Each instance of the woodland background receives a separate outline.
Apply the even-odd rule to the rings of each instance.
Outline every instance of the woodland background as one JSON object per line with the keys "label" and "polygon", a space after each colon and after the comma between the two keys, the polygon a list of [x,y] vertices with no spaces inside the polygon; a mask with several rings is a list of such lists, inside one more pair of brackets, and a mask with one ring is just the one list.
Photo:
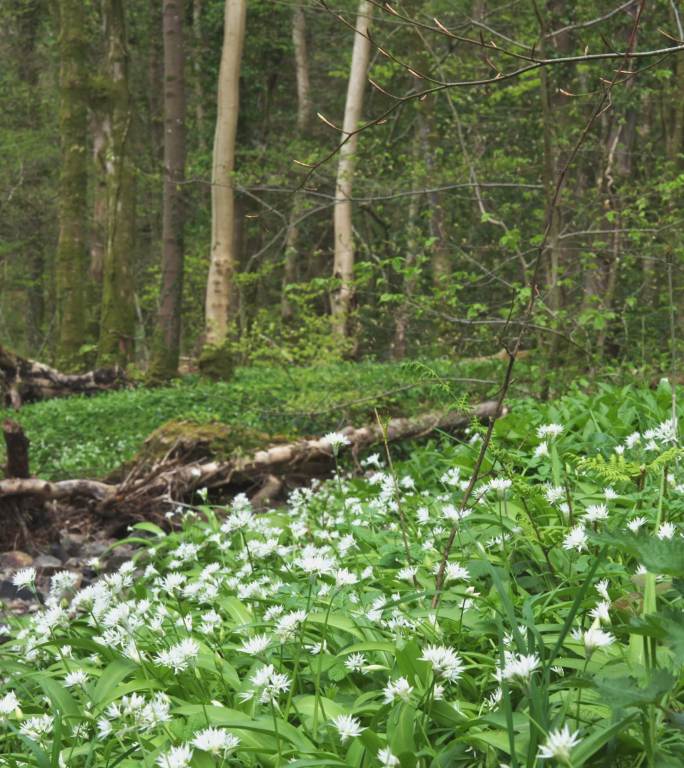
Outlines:
{"label": "woodland background", "polygon": [[[407,0],[389,7],[369,2],[283,0],[143,2],[132,0],[3,0],[0,17],[0,341],[21,355],[53,362],[68,372],[116,362],[164,379],[201,361],[208,372],[227,373],[236,363],[302,364],[340,359],[490,355],[509,343],[533,288],[538,294],[523,347],[539,352],[548,372],[567,364],[585,367],[626,359],[638,364],[669,362],[683,320],[682,155],[684,148],[684,52],[638,59],[588,60],[542,67],[502,81],[434,89],[435,83],[490,81],[518,66],[509,53],[547,58],[675,47],[682,36],[678,3],[522,2]],[[214,214],[231,234],[229,273],[222,278],[224,332],[212,336],[206,298],[212,241],[212,190],[229,189],[233,214]],[[361,120],[377,123],[355,135],[352,165],[341,173],[339,146],[352,67],[353,26],[370,25]],[[340,188],[346,182],[344,203],[350,208],[353,271],[334,270]],[[217,127],[237,122],[233,171],[225,164],[225,185],[211,172]],[[239,92],[216,100],[222,49],[239,69]],[[571,154],[608,82],[612,82],[605,107],[589,127],[575,156]],[[554,205],[553,185],[569,160],[563,191]],[[246,12],[243,43],[229,15]],[[539,243],[544,247],[537,278],[534,274]]]}

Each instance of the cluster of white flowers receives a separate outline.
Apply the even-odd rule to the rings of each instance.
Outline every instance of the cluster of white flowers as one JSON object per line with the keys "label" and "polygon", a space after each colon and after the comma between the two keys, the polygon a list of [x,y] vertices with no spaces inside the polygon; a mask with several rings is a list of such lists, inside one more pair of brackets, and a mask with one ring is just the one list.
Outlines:
{"label": "cluster of white flowers", "polygon": [[[532,547],[548,552],[549,579],[562,572],[563,583],[580,583],[599,540],[614,525],[624,525],[636,536],[667,540],[680,536],[676,505],[667,505],[657,519],[646,504],[626,520],[628,493],[617,479],[614,488],[584,477],[575,485],[569,460],[561,471],[544,457],[562,455],[564,425],[552,423],[537,428],[538,445],[528,474],[519,478],[509,466],[494,465],[500,476],[473,481],[473,493],[463,498],[471,477],[451,460],[435,473],[441,480],[435,491],[424,491],[425,477],[383,465],[378,454],[363,460],[364,476],[354,479],[340,472],[332,482],[294,490],[286,507],[268,515],[256,512],[245,495],[236,496],[223,518],[206,525],[174,511],[175,532],[130,562],[79,589],[79,576],[65,570],[52,576],[45,605],[26,619],[9,644],[10,651],[51,674],[85,710],[84,721],[70,726],[69,738],[100,742],[136,751],[138,734],[145,734],[158,746],[147,762],[162,768],[185,768],[208,758],[201,751],[223,761],[240,760],[241,739],[207,718],[204,729],[179,739],[176,719],[187,717],[157,685],[166,683],[207,707],[239,707],[244,717],[300,718],[300,700],[313,694],[322,730],[334,728],[343,744],[381,726],[382,713],[408,704],[425,713],[426,701],[445,701],[452,710],[468,714],[467,698],[475,688],[471,679],[486,669],[486,686],[474,707],[482,713],[496,710],[507,695],[524,698],[533,677],[571,688],[575,669],[589,660],[597,667],[618,657],[611,621],[622,592],[635,588],[614,563],[597,582],[572,634],[564,641],[563,656],[572,655],[575,666],[555,658],[541,676],[542,660],[548,658],[547,636],[526,647],[521,641],[533,626],[507,627],[502,638],[492,629],[494,587],[485,573],[529,560]],[[0,737],[14,729],[41,745],[50,743],[55,721],[24,696],[24,688],[11,673],[0,685]],[[149,679],[149,687],[135,691],[126,681],[115,698],[96,710],[89,702],[112,658],[114,676],[138,669],[136,679]],[[580,737],[565,726],[548,733],[536,757],[568,763]],[[378,715],[346,695],[341,700],[349,712],[332,718],[319,699],[356,686],[385,706]],[[676,425],[666,422],[654,430],[630,435],[618,448],[643,452],[651,443],[663,447],[676,440]],[[400,765],[391,737],[379,730],[369,759],[389,768]],[[472,645],[472,627],[479,627],[493,654],[503,642],[503,662],[487,664],[481,646]],[[563,609],[551,600],[531,606],[539,623],[556,623]],[[15,586],[36,588],[36,570],[26,567],[13,576]],[[330,433],[324,438],[335,455],[350,441],[343,433]],[[415,669],[394,659],[393,646],[412,648]],[[456,546],[446,552],[446,542],[457,533]],[[435,597],[436,579],[441,572],[444,578]],[[258,760],[250,743],[248,762]],[[668,477],[669,488],[676,487],[677,477]],[[86,631],[91,643],[78,642]]]}

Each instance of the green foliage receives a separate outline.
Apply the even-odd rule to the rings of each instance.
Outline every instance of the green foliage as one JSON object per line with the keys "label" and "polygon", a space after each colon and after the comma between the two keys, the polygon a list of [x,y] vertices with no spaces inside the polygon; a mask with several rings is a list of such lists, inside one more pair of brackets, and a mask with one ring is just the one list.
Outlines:
{"label": "green foliage", "polygon": [[[293,492],[285,506],[256,515],[242,494],[227,508],[210,507],[201,491],[195,508],[171,512],[168,532],[146,521],[134,526],[129,541],[137,546],[133,560],[81,590],[68,573],[53,576],[48,605],[28,617],[10,619],[9,640],[0,645],[0,738],[7,763],[49,768],[110,765],[209,768],[216,766],[454,768],[539,765],[543,759],[567,768],[678,766],[684,759],[680,712],[684,703],[684,561],[681,554],[684,476],[663,423],[669,415],[668,404],[657,406],[658,392],[602,387],[590,414],[579,394],[542,406],[529,400],[497,425],[496,442],[468,503],[462,495],[479,454],[478,432],[467,442],[441,437],[403,451],[386,465],[379,455],[360,457],[363,471],[341,469],[330,481]],[[617,446],[628,464],[654,463],[669,454],[668,469],[634,478],[627,472],[615,488],[606,488],[601,465],[579,464],[578,455],[613,455]],[[447,577],[437,598],[435,578],[451,535]],[[614,410],[620,414],[604,432],[599,422]],[[445,368],[433,364],[423,367],[446,380]],[[32,589],[31,572],[19,576]],[[639,519],[637,535],[626,525]]]}

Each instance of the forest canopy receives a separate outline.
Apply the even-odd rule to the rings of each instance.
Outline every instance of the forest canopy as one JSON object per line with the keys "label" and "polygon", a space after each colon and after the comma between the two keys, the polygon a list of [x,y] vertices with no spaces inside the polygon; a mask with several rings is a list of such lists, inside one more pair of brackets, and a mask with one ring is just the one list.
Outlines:
{"label": "forest canopy", "polygon": [[134,0],[6,0],[0,10],[0,148],[0,338],[6,347],[73,372],[113,363],[132,365],[161,380],[175,375],[179,361],[221,375],[247,362],[300,363],[344,357],[388,357],[493,354],[516,339],[522,323],[528,328],[522,347],[539,351],[556,365],[626,359],[657,365],[668,351],[665,341],[679,333],[681,320],[670,316],[682,293],[681,199],[684,116],[681,12],[676,2],[547,3],[430,2],[376,3],[249,0],[145,3]]}

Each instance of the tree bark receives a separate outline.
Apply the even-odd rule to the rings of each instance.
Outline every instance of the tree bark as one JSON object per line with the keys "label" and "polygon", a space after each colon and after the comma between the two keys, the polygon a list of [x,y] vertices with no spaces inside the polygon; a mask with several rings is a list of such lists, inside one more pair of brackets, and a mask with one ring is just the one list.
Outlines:
{"label": "tree bark", "polygon": [[[88,480],[70,480],[53,482],[32,478],[0,481],[0,502],[18,497],[34,497],[75,503],[79,499],[90,499],[96,503],[95,511],[105,517],[124,518],[132,514],[138,517],[185,497],[200,488],[219,488],[267,478],[271,475],[282,476],[309,465],[333,466],[333,453],[326,437],[272,446],[245,457],[222,461],[197,462],[181,465],[173,463],[169,466],[162,464],[139,477],[132,472],[130,480],[117,485]],[[391,419],[384,429],[375,423],[358,428],[350,426],[342,430],[349,443],[348,447],[354,454],[367,447],[387,442],[424,437],[436,430],[456,432],[470,425],[474,418],[487,421],[506,414],[497,412],[498,402],[488,401],[474,407],[470,412],[454,411],[443,413],[429,413],[410,418]]]}
{"label": "tree bark", "polygon": [[[420,199],[417,194],[410,197],[407,217],[406,240],[406,255],[403,262],[403,292],[404,299],[397,308],[395,318],[395,325],[391,353],[394,360],[402,360],[406,357],[407,347],[407,335],[410,313],[410,302],[416,290],[418,279],[419,263],[418,259],[420,230],[418,220],[420,205]],[[417,162],[421,147],[420,124],[418,124],[413,141],[412,154],[413,168],[417,167]]]}
{"label": "tree bark", "polygon": [[5,474],[7,478],[26,478],[30,477],[29,453],[29,439],[25,436],[22,426],[15,421],[6,418],[2,425],[6,449],[7,460],[5,470]]}
{"label": "tree bark", "polygon": [[[297,129],[300,137],[305,136],[309,128],[311,108],[309,69],[306,36],[306,22],[301,2],[296,3],[293,14],[292,36],[295,55],[295,68],[297,88]],[[286,322],[292,320],[295,311],[288,296],[288,286],[296,282],[298,275],[298,249],[299,229],[298,220],[304,208],[304,197],[298,190],[293,196],[286,236],[281,304],[281,317]]]}
{"label": "tree bark", "polygon": [[297,93],[297,127],[301,136],[308,130],[311,113],[310,82],[306,35],[306,22],[301,1],[295,3],[293,14],[292,35],[295,57]]}
{"label": "tree bark", "polygon": [[343,138],[350,137],[340,149],[335,196],[334,221],[334,255],[333,276],[337,284],[331,295],[332,325],[334,335],[340,340],[347,339],[350,334],[350,316],[354,301],[354,261],[355,257],[352,222],[352,197],[355,157],[358,141],[358,134],[353,133],[358,127],[362,112],[371,45],[368,35],[373,5],[367,0],[359,0],[354,41],[343,123]]}
{"label": "tree bark", "polygon": [[0,346],[0,407],[8,407],[19,408],[23,403],[76,394],[90,394],[123,387],[128,383],[121,368],[98,369],[84,374],[66,374],[39,362],[21,357]]}
{"label": "tree bark", "polygon": [[235,149],[239,107],[239,81],[246,20],[246,0],[225,0],[223,44],[219,74],[217,115],[213,154],[212,177],[212,236],[209,271],[207,283],[205,311],[205,349],[203,353],[204,367],[208,372],[216,360],[215,356],[227,340],[230,321],[234,318],[235,308],[233,279],[236,263],[236,256],[233,248],[235,220],[235,203],[233,181],[233,173],[235,165]]}
{"label": "tree bark", "polygon": [[164,182],[161,284],[157,337],[151,371],[153,377],[162,380],[176,376],[180,352],[180,344],[184,255],[184,219],[183,186],[185,167],[185,96],[182,4],[177,0],[164,0],[163,24],[164,46],[164,110],[165,122],[164,145]]}
{"label": "tree bark", "polygon": [[125,365],[132,359],[134,350],[135,314],[132,268],[135,224],[135,191],[133,169],[130,155],[132,108],[129,89],[128,54],[123,0],[105,0],[104,13],[107,44],[107,84],[109,95],[109,111],[105,127],[108,140],[106,159],[107,191],[107,237],[104,263],[102,305],[98,351],[98,365],[116,364]]}
{"label": "tree bark", "polygon": [[76,370],[80,365],[80,350],[85,340],[86,317],[84,276],[87,270],[85,219],[87,186],[87,46],[85,25],[86,15],[81,0],[59,0],[60,105],[59,116],[62,155],[59,194],[59,232],[56,259],[56,275],[57,325],[56,356],[59,365],[67,370]]}

